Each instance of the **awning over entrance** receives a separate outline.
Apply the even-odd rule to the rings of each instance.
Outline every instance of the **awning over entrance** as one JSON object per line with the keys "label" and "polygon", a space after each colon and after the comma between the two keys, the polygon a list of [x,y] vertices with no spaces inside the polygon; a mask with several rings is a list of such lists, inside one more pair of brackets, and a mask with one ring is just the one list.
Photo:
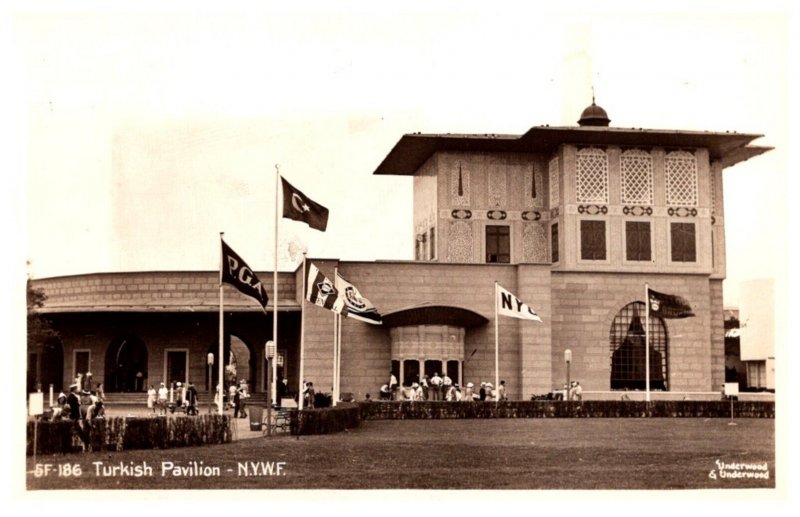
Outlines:
{"label": "awning over entrance", "polygon": [[426,304],[401,309],[383,314],[383,325],[389,328],[406,326],[429,325],[447,325],[466,328],[471,328],[485,325],[489,320],[485,317],[471,310],[455,306]]}

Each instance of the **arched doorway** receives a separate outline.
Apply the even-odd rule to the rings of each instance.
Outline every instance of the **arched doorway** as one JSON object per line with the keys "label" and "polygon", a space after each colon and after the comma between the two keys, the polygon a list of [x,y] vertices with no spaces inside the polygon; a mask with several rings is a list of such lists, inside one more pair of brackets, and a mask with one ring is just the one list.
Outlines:
{"label": "arched doorway", "polygon": [[[645,312],[645,303],[637,301],[627,304],[615,316],[610,329],[610,359],[611,363],[610,390],[644,390],[646,386],[645,330],[643,320]],[[669,390],[668,359],[668,338],[666,325],[660,317],[649,317],[649,342],[650,390]]]}
{"label": "arched doorway", "polygon": [[[247,380],[251,390],[255,387],[253,376],[255,369],[254,362],[254,358],[247,343],[235,335],[226,336],[223,348],[224,362],[223,366],[225,386],[243,380]],[[218,380],[218,352],[219,346],[216,342],[209,345],[207,354],[212,354],[214,358],[214,365],[211,369],[211,378],[209,378],[208,365],[206,362],[205,388],[207,391],[217,384]]]}
{"label": "arched doorway", "polygon": [[106,392],[142,392],[147,390],[148,368],[148,353],[147,348],[140,338],[132,334],[125,334],[114,339],[107,348],[105,363],[105,379],[104,388]]}

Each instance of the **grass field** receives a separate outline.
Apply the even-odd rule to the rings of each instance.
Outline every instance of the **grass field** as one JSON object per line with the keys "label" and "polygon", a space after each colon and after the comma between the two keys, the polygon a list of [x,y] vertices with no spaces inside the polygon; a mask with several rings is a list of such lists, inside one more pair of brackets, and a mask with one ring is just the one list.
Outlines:
{"label": "grass field", "polygon": [[[679,489],[774,488],[774,419],[740,419],[732,427],[726,419],[531,419],[367,421],[357,429],[337,435],[240,439],[232,444],[176,449],[64,455],[36,457],[39,465],[51,464],[55,470],[44,476],[35,476],[32,458],[28,458],[27,488],[32,489],[212,489],[240,488],[429,489]],[[768,464],[769,479],[745,479],[719,476],[717,461],[725,463]],[[131,475],[97,476],[93,462],[103,462],[104,466],[148,464],[154,473],[137,478]],[[161,468],[163,461],[186,467],[195,462],[219,469],[219,476],[174,476],[170,470],[163,476]],[[258,475],[243,475],[239,462],[268,462],[260,466]],[[59,476],[57,470],[67,464],[80,464],[81,476]],[[265,475],[261,468],[272,468],[272,475]],[[284,462],[279,472],[277,462]]]}

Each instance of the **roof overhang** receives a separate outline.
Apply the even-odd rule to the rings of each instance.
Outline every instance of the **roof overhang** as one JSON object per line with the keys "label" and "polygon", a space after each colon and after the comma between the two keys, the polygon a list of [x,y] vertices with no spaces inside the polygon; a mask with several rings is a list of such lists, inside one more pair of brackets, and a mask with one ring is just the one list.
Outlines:
{"label": "roof overhang", "polygon": [[521,135],[475,134],[404,134],[373,173],[377,175],[413,175],[435,152],[495,152],[550,153],[562,144],[583,145],[614,145],[630,147],[643,146],[648,147],[655,146],[669,148],[708,148],[711,160],[720,160],[726,167],[768,151],[769,147],[748,147],[749,143],[763,135],[755,134],[684,131],[675,130],[629,129],[606,127],[560,127],[538,126]]}
{"label": "roof overhang", "polygon": [[485,317],[471,310],[455,306],[424,304],[388,312],[382,315],[383,325],[390,328],[394,327],[427,325],[448,325],[466,328],[471,328],[485,325],[489,320]]}

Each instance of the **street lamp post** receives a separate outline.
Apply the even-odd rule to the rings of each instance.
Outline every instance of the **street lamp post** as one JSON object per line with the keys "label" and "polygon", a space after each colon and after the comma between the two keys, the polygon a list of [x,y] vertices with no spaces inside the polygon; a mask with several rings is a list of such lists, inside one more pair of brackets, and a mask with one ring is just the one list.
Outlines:
{"label": "street lamp post", "polygon": [[215,361],[213,353],[208,353],[207,356],[208,373],[209,397],[209,413],[212,413],[213,401],[214,401],[213,390],[213,366]]}
{"label": "street lamp post", "polygon": [[570,366],[572,359],[571,349],[566,349],[564,352],[564,358],[566,365],[566,379],[565,392],[564,396],[565,400],[568,400],[568,397],[570,385]]}
{"label": "street lamp post", "polygon": [[270,369],[271,363],[276,354],[276,346],[274,341],[270,340],[265,343],[265,357],[267,361],[266,377],[268,390],[267,395],[267,427],[268,435],[271,435],[272,423],[272,408],[273,402],[271,399],[272,394],[271,386],[272,386],[270,377],[271,367]]}

